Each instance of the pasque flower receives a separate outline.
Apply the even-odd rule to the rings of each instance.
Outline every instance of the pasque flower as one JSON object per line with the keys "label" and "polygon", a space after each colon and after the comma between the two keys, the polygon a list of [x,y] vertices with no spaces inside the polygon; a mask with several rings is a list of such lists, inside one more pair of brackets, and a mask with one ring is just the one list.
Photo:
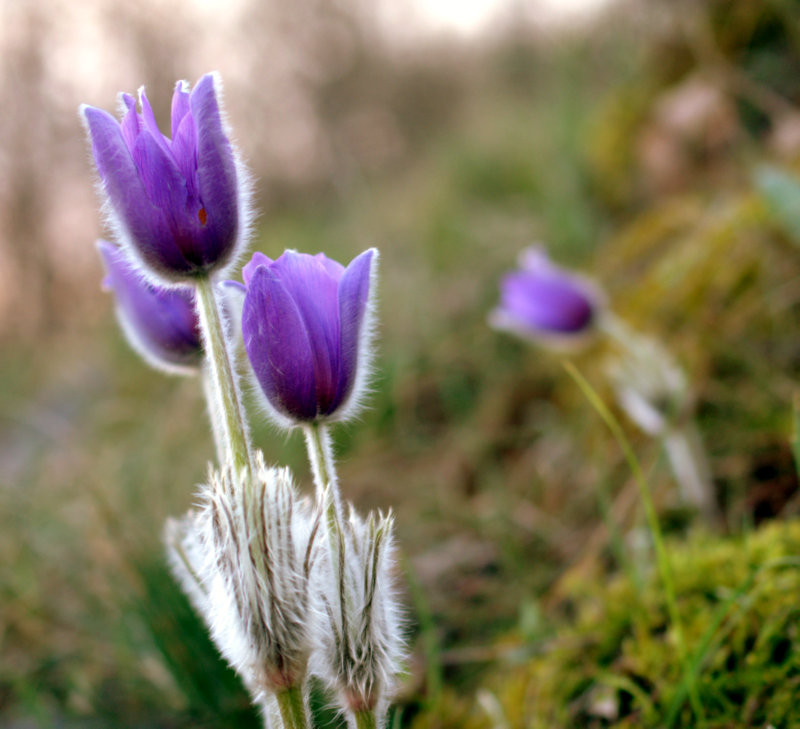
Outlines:
{"label": "pasque flower", "polygon": [[107,274],[103,286],[115,295],[117,317],[129,343],[144,359],[157,368],[170,372],[193,373],[200,367],[204,354],[195,307],[195,296],[190,287],[178,287],[162,288],[145,279],[141,271],[130,259],[124,250],[106,241],[98,241],[97,246],[105,265]]}
{"label": "pasque flower", "polygon": [[106,111],[84,105],[81,110],[89,133],[92,151],[107,200],[112,223],[121,240],[151,273],[167,281],[187,280],[223,268],[233,260],[241,244],[246,226],[246,186],[232,146],[225,132],[217,95],[218,78],[209,74],[202,77],[190,93],[187,82],[178,82],[172,100],[171,139],[161,133],[143,88],[139,92],[139,110],[135,98],[125,93],[121,97],[124,114],[120,123]]}
{"label": "pasque flower", "polygon": [[245,348],[257,380],[276,419],[284,424],[294,425],[329,420],[341,420],[353,410],[361,393],[370,354],[370,305],[373,289],[371,277],[379,252],[370,248],[355,258],[347,268],[321,254],[314,256],[287,250],[275,261],[257,252],[243,270],[246,291],[242,315],[242,328]]}
{"label": "pasque flower", "polygon": [[497,328],[510,331],[526,338],[540,339],[548,343],[565,344],[591,331],[596,322],[601,306],[601,294],[593,284],[581,276],[567,271],[552,263],[543,249],[539,247],[531,247],[521,253],[519,269],[506,275],[500,284],[501,298],[500,303],[490,316],[490,323]]}

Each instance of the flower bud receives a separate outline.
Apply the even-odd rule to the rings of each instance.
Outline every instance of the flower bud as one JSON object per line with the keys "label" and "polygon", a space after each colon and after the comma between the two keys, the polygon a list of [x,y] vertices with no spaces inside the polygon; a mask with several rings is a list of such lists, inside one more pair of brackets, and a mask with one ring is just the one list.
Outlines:
{"label": "flower bud", "polygon": [[297,497],[289,470],[267,467],[260,452],[256,456],[256,473],[252,481],[227,469],[211,473],[209,483],[201,493],[202,503],[199,512],[190,512],[180,520],[168,522],[166,536],[172,570],[209,627],[214,642],[256,699],[263,699],[264,695],[302,686],[315,639],[317,621],[311,584],[316,570],[319,515]]}
{"label": "flower bud", "polygon": [[384,714],[395,688],[403,656],[403,642],[401,636],[401,617],[391,574],[393,563],[393,516],[371,513],[366,523],[351,507],[349,518],[337,534],[330,534],[328,543],[336,545],[337,557],[329,561],[331,583],[320,597],[328,619],[327,630],[322,632],[323,647],[315,656],[314,670],[336,693],[341,709],[346,713],[370,712],[380,717]]}
{"label": "flower bud", "polygon": [[496,328],[509,331],[527,339],[533,339],[554,346],[575,344],[594,329],[602,304],[602,296],[594,285],[585,278],[562,269],[551,262],[542,248],[533,247],[525,250],[520,257],[520,268],[504,277],[500,285],[501,297],[500,305],[490,314],[490,324]]}
{"label": "flower bud", "polygon": [[178,82],[173,96],[171,139],[160,132],[143,88],[139,93],[140,111],[134,98],[127,94],[121,95],[124,113],[121,123],[103,110],[84,105],[81,110],[90,138],[92,150],[113,224],[121,240],[140,261],[148,272],[166,282],[185,281],[226,267],[236,256],[244,238],[247,190],[234,150],[226,135],[217,98],[218,78],[212,74],[204,75],[191,92],[186,82]]}
{"label": "flower bud", "polygon": [[258,252],[243,270],[246,292],[242,315],[242,327],[244,344],[256,378],[275,419],[286,426],[321,421],[342,420],[352,413],[362,393],[370,356],[370,304],[373,292],[372,271],[379,255],[376,249],[370,249],[356,257],[347,268],[321,254],[315,256],[288,251],[275,261]]}
{"label": "flower bud", "polygon": [[115,295],[117,318],[132,348],[154,367],[170,373],[193,374],[197,372],[203,360],[204,354],[195,306],[194,292],[188,287],[163,288],[148,282],[122,249],[105,241],[98,241],[97,247],[104,262],[107,274],[103,286]]}

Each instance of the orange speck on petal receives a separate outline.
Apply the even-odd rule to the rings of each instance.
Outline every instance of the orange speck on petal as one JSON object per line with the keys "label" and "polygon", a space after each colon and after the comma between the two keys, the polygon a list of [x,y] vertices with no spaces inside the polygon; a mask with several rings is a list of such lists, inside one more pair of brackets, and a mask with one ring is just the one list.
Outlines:
{"label": "orange speck on petal", "polygon": [[199,209],[198,214],[198,218],[201,224],[201,225],[205,226],[207,222],[207,214],[205,209],[204,207]]}

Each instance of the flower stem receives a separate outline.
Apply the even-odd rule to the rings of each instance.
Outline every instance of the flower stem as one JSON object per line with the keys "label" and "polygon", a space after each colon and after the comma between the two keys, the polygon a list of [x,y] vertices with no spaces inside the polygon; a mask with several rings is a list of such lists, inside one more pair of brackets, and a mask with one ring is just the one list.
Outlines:
{"label": "flower stem", "polygon": [[342,525],[343,521],[341,501],[329,433],[325,425],[313,423],[304,428],[306,444],[316,488],[317,502],[324,506],[332,574],[338,586],[340,619],[343,638],[347,637],[347,621],[349,596],[345,583],[345,539]]}
{"label": "flower stem", "polygon": [[[326,522],[330,536],[332,555],[336,561],[340,550],[341,534],[341,527],[343,519],[341,500],[329,432],[326,425],[313,423],[305,427],[304,431],[308,455],[316,488],[317,503],[324,504]],[[336,574],[339,565],[333,564]]]}
{"label": "flower stem", "polygon": [[222,424],[214,426],[215,430],[221,430],[224,436],[226,454],[236,472],[244,471],[253,472],[251,452],[238,385],[227,338],[214,285],[210,277],[196,279],[197,308],[211,376],[210,381],[213,401],[210,405],[212,421]]}
{"label": "flower stem", "polygon": [[373,711],[367,709],[354,712],[356,729],[377,729],[378,726],[375,714]]}
{"label": "flower stem", "polygon": [[301,687],[296,686],[284,690],[275,694],[283,723],[284,729],[310,729],[303,693]]}
{"label": "flower stem", "polygon": [[611,432],[621,448],[631,470],[639,491],[656,555],[656,559],[664,590],[666,604],[670,622],[674,631],[679,660],[682,666],[690,702],[695,716],[701,725],[704,721],[704,713],[697,687],[695,675],[691,669],[682,623],[678,609],[676,593],[670,561],[666,549],[658,517],[652,498],[649,485],[636,456],[618,421],[609,410],[595,391],[573,364],[565,361],[564,367],[572,377]]}
{"label": "flower stem", "polygon": [[226,450],[225,439],[219,419],[214,416],[215,390],[210,366],[208,360],[203,364],[201,375],[204,396],[207,406],[209,419],[213,437],[217,459],[219,463],[224,462]]}
{"label": "flower stem", "polygon": [[328,491],[337,516],[341,517],[341,501],[330,436],[327,426],[317,423],[313,423],[304,427],[305,440],[313,477],[316,488],[317,500],[321,501],[324,493]]}

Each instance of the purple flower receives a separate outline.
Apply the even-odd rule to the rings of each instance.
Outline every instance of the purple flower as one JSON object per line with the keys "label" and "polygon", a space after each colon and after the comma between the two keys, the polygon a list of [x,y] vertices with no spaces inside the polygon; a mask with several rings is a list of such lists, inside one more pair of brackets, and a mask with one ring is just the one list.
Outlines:
{"label": "purple flower", "polygon": [[105,241],[99,241],[97,247],[104,261],[107,273],[103,286],[115,294],[117,318],[130,344],[147,362],[159,369],[175,373],[194,373],[200,366],[204,357],[193,291],[190,287],[161,288],[149,282],[129,259],[124,250]]}
{"label": "purple flower", "polygon": [[593,284],[585,278],[562,269],[551,262],[542,248],[534,247],[524,250],[520,257],[520,268],[506,275],[500,284],[501,300],[499,305],[490,316],[490,323],[496,328],[510,331],[523,337],[536,339],[552,344],[567,344],[579,339],[594,328],[601,306],[601,294]]}
{"label": "purple flower", "polygon": [[283,424],[309,423],[318,420],[339,420],[347,416],[358,402],[369,359],[369,318],[372,270],[378,256],[377,250],[370,249],[357,256],[347,268],[321,254],[314,256],[289,250],[275,261],[257,252],[243,270],[246,292],[242,315],[244,344],[256,378],[274,415]]}
{"label": "purple flower", "polygon": [[167,281],[181,281],[225,267],[235,257],[243,237],[246,196],[234,151],[225,133],[217,97],[218,78],[209,73],[201,78],[190,94],[188,82],[177,82],[172,102],[171,139],[161,133],[143,88],[139,92],[140,112],[133,97],[127,94],[120,96],[125,111],[121,122],[103,110],[83,105],[81,109],[90,137],[92,151],[109,205],[112,221],[122,241],[150,272]]}

